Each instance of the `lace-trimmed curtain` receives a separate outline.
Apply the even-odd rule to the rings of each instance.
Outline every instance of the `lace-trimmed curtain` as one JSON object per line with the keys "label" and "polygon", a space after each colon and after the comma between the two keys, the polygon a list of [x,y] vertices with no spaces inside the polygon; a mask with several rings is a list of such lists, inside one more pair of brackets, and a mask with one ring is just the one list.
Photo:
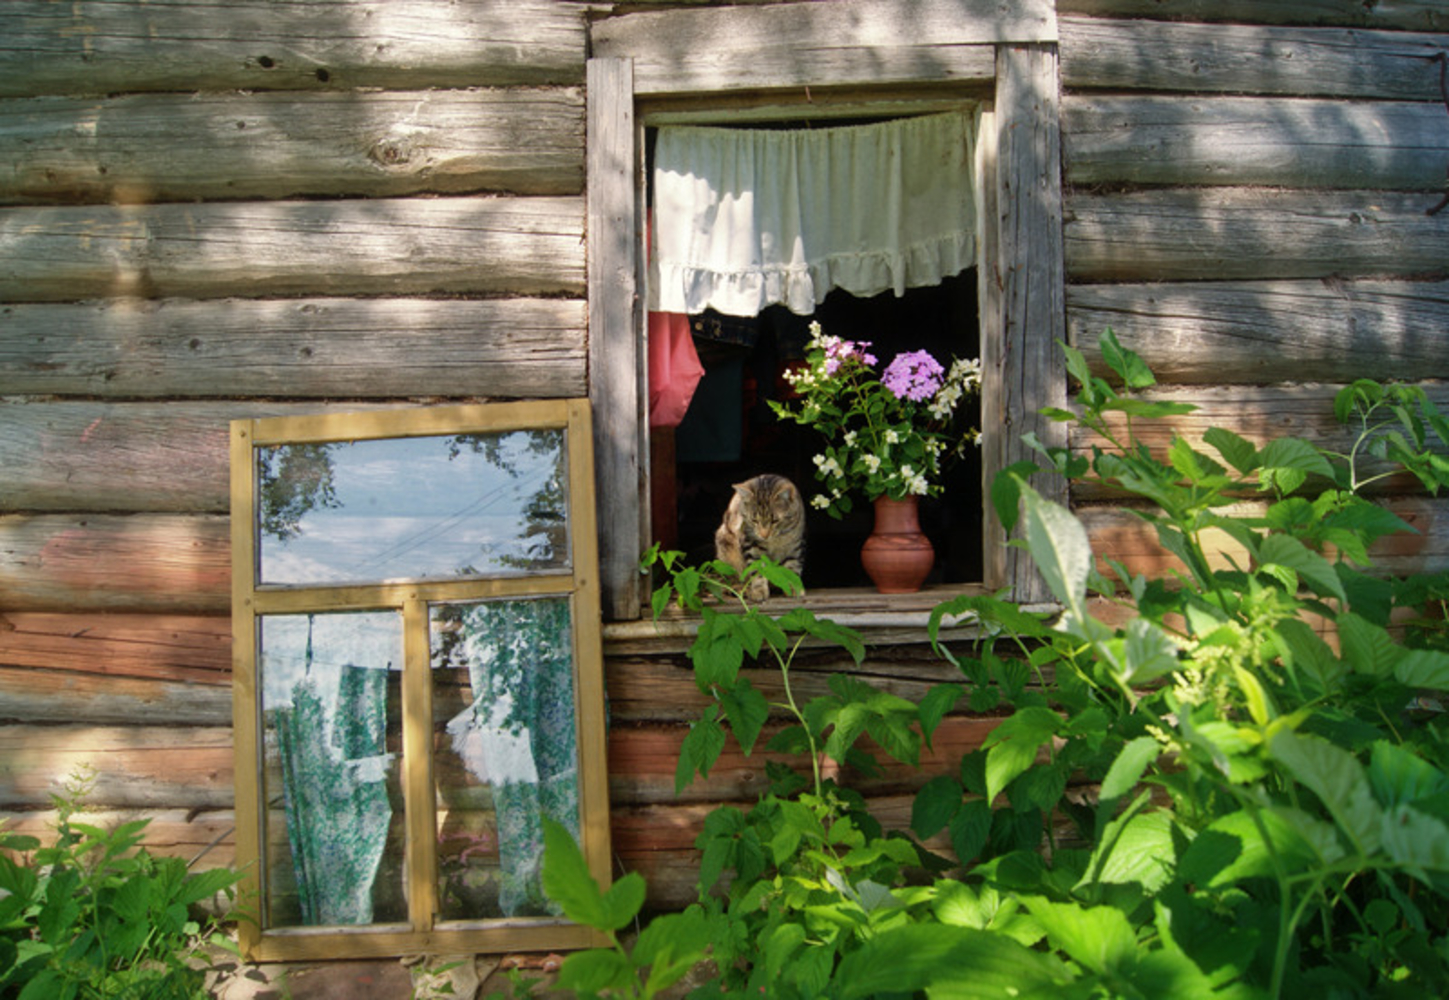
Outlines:
{"label": "lace-trimmed curtain", "polygon": [[835,287],[865,298],[890,289],[901,296],[907,288],[933,285],[975,264],[975,208],[969,174],[973,158],[974,116],[968,112],[952,112],[866,125],[796,130],[769,130],[687,126],[659,128],[653,177],[654,221],[650,262],[650,310],[694,314],[710,308],[732,316],[755,316],[768,305],[780,303],[805,316]]}

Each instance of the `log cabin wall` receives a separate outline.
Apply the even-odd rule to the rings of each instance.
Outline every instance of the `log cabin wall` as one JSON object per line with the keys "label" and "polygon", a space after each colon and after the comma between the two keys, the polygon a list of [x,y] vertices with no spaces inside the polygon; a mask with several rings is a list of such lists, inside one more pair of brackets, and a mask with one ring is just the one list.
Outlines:
{"label": "log cabin wall", "polygon": [[[232,817],[227,534],[227,420],[242,416],[445,401],[576,396],[588,393],[584,168],[586,20],[611,6],[546,0],[170,3],[13,1],[0,8],[0,784],[0,815],[34,831],[50,819],[49,795],[78,763],[98,770],[91,805],[104,816],[153,815],[151,842],[159,849],[229,863]],[[1167,394],[1203,405],[1202,426],[1332,437],[1332,388],[1360,374],[1432,382],[1447,375],[1449,211],[1434,215],[1449,165],[1449,123],[1435,57],[1449,48],[1449,23],[1439,3],[1272,0],[1061,0],[1059,8],[1067,330],[1088,354],[1107,325],[1151,362]],[[615,845],[622,866],[646,872],[656,906],[689,899],[694,831],[713,802],[752,799],[763,780],[761,762],[726,755],[708,780],[674,797],[674,758],[688,719],[702,707],[682,646],[616,629],[607,643]],[[920,645],[914,632],[879,631],[865,670],[894,690],[917,695],[951,672]],[[1077,495],[1101,553],[1149,570],[1162,558],[1110,498]],[[1405,493],[1389,498],[1424,531],[1393,550],[1395,567],[1444,565],[1448,541],[1433,529],[1445,502]],[[892,771],[863,787],[904,825],[917,775]],[[947,767],[980,740],[991,721],[954,716],[935,749]],[[801,682],[818,688],[837,659],[819,652],[802,665]]]}

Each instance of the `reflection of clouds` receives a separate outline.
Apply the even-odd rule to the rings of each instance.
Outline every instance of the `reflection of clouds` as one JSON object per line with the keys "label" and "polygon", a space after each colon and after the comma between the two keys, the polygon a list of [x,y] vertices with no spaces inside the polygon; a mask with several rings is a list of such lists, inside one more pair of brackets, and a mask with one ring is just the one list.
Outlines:
{"label": "reflection of clouds", "polygon": [[454,753],[462,760],[470,774],[482,784],[538,783],[539,777],[528,728],[507,722],[513,710],[513,696],[504,691],[490,706],[476,702],[451,719],[446,726]]}
{"label": "reflection of clouds", "polygon": [[[330,720],[335,715],[342,668],[351,665],[381,669],[401,669],[402,643],[401,617],[396,611],[372,612],[265,615],[260,618],[260,655],[264,709],[290,707],[294,687],[309,676]],[[312,664],[308,671],[307,656],[309,617],[311,621]]]}
{"label": "reflection of clouds", "polygon": [[562,435],[557,435],[554,451],[541,455],[528,451],[531,432],[503,434],[499,447],[500,461],[512,467],[512,472],[493,464],[484,454],[463,449],[449,458],[449,437],[358,441],[331,452],[337,507],[310,510],[300,518],[296,535],[286,543],[265,535],[260,539],[262,580],[269,583],[314,583],[454,575],[465,568],[479,573],[517,570],[516,560],[560,558],[551,551],[549,536],[530,525],[527,508],[538,493],[561,475]]}

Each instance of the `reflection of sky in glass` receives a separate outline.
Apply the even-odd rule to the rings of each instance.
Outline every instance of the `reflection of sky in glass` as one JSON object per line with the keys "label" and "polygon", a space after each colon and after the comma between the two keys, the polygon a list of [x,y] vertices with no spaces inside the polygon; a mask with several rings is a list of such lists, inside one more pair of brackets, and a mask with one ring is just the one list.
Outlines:
{"label": "reflection of sky in glass", "polygon": [[402,617],[395,611],[302,614],[266,615],[260,618],[259,654],[264,710],[291,707],[293,690],[302,679],[309,677],[330,718],[334,716],[340,675],[345,666],[402,669]]}
{"label": "reflection of sky in glass", "polygon": [[[263,531],[259,539],[261,583],[314,584],[504,574],[566,567],[564,449],[561,431],[520,431],[499,434],[368,440],[324,446],[336,501],[311,504],[295,518],[293,534],[285,540]],[[263,521],[267,518],[269,497],[265,489],[259,499]],[[279,453],[259,451],[259,466]]]}

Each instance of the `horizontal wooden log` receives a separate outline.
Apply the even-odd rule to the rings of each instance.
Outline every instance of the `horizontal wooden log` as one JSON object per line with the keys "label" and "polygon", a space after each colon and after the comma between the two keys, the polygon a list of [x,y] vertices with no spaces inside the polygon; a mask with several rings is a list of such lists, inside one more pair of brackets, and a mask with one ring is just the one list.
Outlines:
{"label": "horizontal wooden log", "polygon": [[0,721],[34,723],[40,722],[97,725],[123,725],[149,718],[186,726],[230,724],[232,697],[227,675],[221,675],[224,683],[189,683],[113,676],[56,669],[13,668],[0,665]]}
{"label": "horizontal wooden log", "polygon": [[68,401],[51,403],[0,403],[0,465],[8,470],[0,486],[0,508],[15,511],[49,511],[225,513],[229,510],[229,420],[244,418],[350,412],[391,408],[386,404],[347,402],[274,403],[250,402],[97,403]]}
{"label": "horizontal wooden log", "polygon": [[1175,21],[1235,22],[1240,24],[1329,25],[1429,31],[1449,29],[1449,15],[1439,0],[1375,0],[1371,4],[1359,0],[1057,0],[1058,14],[1083,14],[1104,17],[1152,18]]}
{"label": "horizontal wooden log", "polygon": [[[166,808],[155,809],[115,810],[84,808],[71,819],[111,831],[124,823],[145,819],[149,821],[144,830],[142,845],[154,856],[179,857],[194,863],[194,871],[235,865],[235,813],[230,807],[214,809]],[[55,809],[20,810],[9,808],[0,811],[0,823],[7,831],[36,837],[45,845],[53,844],[59,815]]]}
{"label": "horizontal wooden log", "polygon": [[0,96],[161,91],[449,87],[582,82],[586,47],[583,5],[542,0],[362,0],[322,5],[306,0],[235,0],[220,7],[207,1],[89,0],[61,5],[44,0],[12,0],[0,7]]}
{"label": "horizontal wooden log", "polygon": [[0,665],[19,668],[38,668],[38,672],[60,671],[118,678],[138,678],[223,687],[230,686],[231,654],[231,624],[228,616],[31,613],[6,610],[0,613]]}
{"label": "horizontal wooden log", "polygon": [[13,151],[0,180],[0,204],[94,202],[124,203],[349,195],[369,196],[496,191],[544,195],[577,195],[583,190],[583,97],[578,88],[513,88],[369,93],[134,95],[93,99],[49,98],[0,101],[0,146]]}
{"label": "horizontal wooden log", "polygon": [[1096,346],[1103,331],[1111,328],[1123,344],[1141,355],[1161,382],[1204,384],[1304,381],[1347,382],[1359,377],[1406,380],[1449,378],[1449,281],[1314,280],[1287,282],[1208,282],[1189,284],[1072,285],[1067,288],[1069,341],[1086,352],[1099,375],[1107,373]]}
{"label": "horizontal wooden log", "polygon": [[1449,272],[1449,213],[1425,214],[1436,199],[1424,194],[1374,191],[1349,192],[1231,188],[1196,188],[1069,196],[1066,209],[1065,250],[1069,282],[1284,279],[1347,276],[1408,276]]}
{"label": "horizontal wooden log", "polygon": [[634,89],[640,95],[753,90],[800,86],[852,86],[894,83],[988,81],[994,77],[992,42],[1035,42],[1056,40],[1055,12],[1050,2],[1031,0],[1004,5],[986,0],[922,0],[910,4],[865,0],[844,0],[826,5],[790,4],[639,12],[598,22],[589,32],[594,57],[628,57],[634,59]]}
{"label": "horizontal wooden log", "polygon": [[[766,751],[765,743],[782,726],[768,723],[752,755],[744,755],[732,736],[706,779],[698,777],[677,795],[674,789],[676,766],[687,727],[659,725],[616,726],[611,729],[609,747],[610,797],[615,804],[752,800],[768,788],[765,766],[767,759],[786,763],[808,775],[811,768],[808,759]],[[1000,720],[992,717],[953,716],[943,720],[934,735],[931,750],[923,750],[919,768],[895,762],[881,752],[875,753],[882,773],[868,778],[828,761],[827,776],[870,797],[914,791],[934,774],[957,767],[962,756],[976,749]]]}
{"label": "horizontal wooden log", "polygon": [[392,299],[180,300],[0,305],[0,395],[75,395],[136,398],[247,397],[327,398],[468,397],[507,398],[581,397],[587,393],[585,354],[586,307],[581,299]]}
{"label": "horizontal wooden log", "polygon": [[6,515],[0,516],[0,591],[6,611],[88,612],[103,611],[175,614],[226,614],[230,606],[229,518],[221,515],[123,515]]}
{"label": "horizontal wooden log", "polygon": [[1197,185],[1251,185],[1319,188],[1442,191],[1449,157],[1449,119],[1442,104],[1226,97],[1140,97],[1077,95],[1064,99],[1061,113],[1065,178],[1074,184]]}
{"label": "horizontal wooden log", "polygon": [[[1449,500],[1427,498],[1392,498],[1381,502],[1408,523],[1415,531],[1382,538],[1370,548],[1374,572],[1398,575],[1440,571],[1449,567]],[[1158,576],[1184,569],[1180,561],[1159,545],[1154,528],[1123,506],[1080,506],[1076,512],[1086,528],[1099,566],[1109,559],[1123,563],[1130,572]],[[1209,529],[1204,542],[1212,566],[1223,569],[1248,565],[1246,551],[1220,531]],[[1225,513],[1252,516],[1261,513],[1262,505],[1245,503],[1226,509]]]}
{"label": "horizontal wooden log", "polygon": [[1174,91],[1200,93],[1267,94],[1389,100],[1440,101],[1439,76],[1435,55],[1449,46],[1449,35],[1354,29],[1299,27],[1268,27],[1102,19],[1066,15],[1060,20],[1063,86],[1069,89]]}
{"label": "horizontal wooden log", "polygon": [[0,301],[42,302],[116,296],[213,298],[312,295],[470,293],[496,295],[583,295],[583,200],[579,198],[452,198],[0,209]]}
{"label": "horizontal wooden log", "polygon": [[176,808],[230,808],[233,803],[233,762],[231,726],[200,727],[140,726],[57,726],[11,725],[0,727],[0,809],[32,808],[48,804],[52,794],[62,791],[66,779],[82,770],[93,770],[95,781],[85,800],[89,806],[137,809]]}
{"label": "horizontal wooden log", "polygon": [[[1202,442],[1203,433],[1214,426],[1228,429],[1259,446],[1282,436],[1308,439],[1326,450],[1345,454],[1353,447],[1358,429],[1338,423],[1333,412],[1333,399],[1340,385],[1208,386],[1190,389],[1160,389],[1140,394],[1141,398],[1197,406],[1195,412],[1160,419],[1132,421],[1131,431],[1135,439],[1163,459],[1174,438],[1180,437],[1205,454],[1226,464],[1212,447]],[[1418,480],[1406,473],[1398,473],[1373,485],[1372,493],[1411,493],[1420,490]],[[1111,450],[1108,444],[1088,429],[1073,427],[1071,446],[1076,453],[1088,456],[1095,445]],[[1360,454],[1356,472],[1361,481],[1391,471],[1387,464]],[[1426,383],[1427,396],[1442,410],[1449,409],[1449,388],[1440,383]],[[1088,483],[1074,483],[1073,500],[1093,500],[1103,496],[1100,488]],[[1127,434],[1127,421],[1119,415],[1109,415],[1108,425],[1121,441]]]}

